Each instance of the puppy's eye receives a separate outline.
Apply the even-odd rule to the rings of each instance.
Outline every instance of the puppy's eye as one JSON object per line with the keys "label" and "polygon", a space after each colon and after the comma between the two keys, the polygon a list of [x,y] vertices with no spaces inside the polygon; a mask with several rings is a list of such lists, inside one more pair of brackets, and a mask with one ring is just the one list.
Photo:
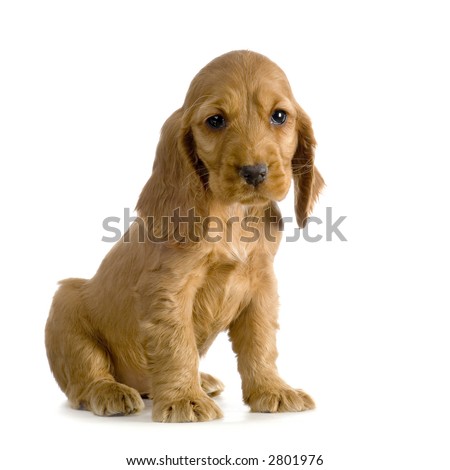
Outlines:
{"label": "puppy's eye", "polygon": [[271,118],[271,123],[275,125],[281,125],[285,123],[287,118],[287,115],[285,111],[281,110],[275,110],[272,115]]}
{"label": "puppy's eye", "polygon": [[225,127],[226,123],[225,119],[222,115],[218,114],[210,117],[206,120],[207,125],[213,129],[220,129]]}

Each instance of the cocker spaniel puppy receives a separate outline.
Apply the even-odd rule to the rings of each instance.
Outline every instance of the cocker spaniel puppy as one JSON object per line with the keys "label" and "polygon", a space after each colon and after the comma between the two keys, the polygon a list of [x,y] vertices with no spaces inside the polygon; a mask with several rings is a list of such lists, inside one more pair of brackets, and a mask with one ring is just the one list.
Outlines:
{"label": "cocker spaniel puppy", "polygon": [[92,279],[65,279],[54,297],[46,327],[46,347],[51,370],[72,406],[90,410],[99,415],[131,414],[144,409],[143,395],[153,399],[153,420],[163,422],[207,421],[221,417],[221,411],[212,398],[223,390],[222,382],[199,371],[199,360],[207,351],[219,332],[228,331],[242,380],[243,400],[255,412],[303,411],[314,407],[313,400],[302,390],[292,388],[281,379],[276,369],[277,289],[273,268],[273,260],[281,238],[281,216],[276,203],[285,197],[293,179],[297,222],[303,227],[324,182],[314,165],[315,140],[310,120],[295,100],[284,72],[266,57],[250,51],[233,51],[217,58],[203,68],[192,81],[184,103],[164,124],[151,176],[142,191],[137,204],[138,218],[105,258]]}

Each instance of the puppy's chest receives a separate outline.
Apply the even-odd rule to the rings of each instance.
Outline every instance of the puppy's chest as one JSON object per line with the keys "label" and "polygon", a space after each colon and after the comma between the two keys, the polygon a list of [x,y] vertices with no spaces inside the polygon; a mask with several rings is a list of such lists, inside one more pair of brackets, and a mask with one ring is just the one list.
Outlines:
{"label": "puppy's chest", "polygon": [[197,291],[194,303],[194,319],[197,329],[198,336],[208,336],[219,332],[225,330],[247,303],[250,296],[251,286],[251,277],[249,268],[245,262],[237,261],[229,261],[227,262],[217,262],[210,265],[201,286]]}
{"label": "puppy's chest", "polygon": [[253,260],[256,252],[261,249],[261,241],[256,237],[250,238],[248,233],[242,228],[244,213],[242,208],[231,208],[230,213],[219,213],[222,221],[223,231],[216,236],[204,241],[203,250],[208,253],[207,260],[204,264],[207,268],[203,281],[196,294],[193,312],[197,339],[199,344],[208,343],[209,339],[221,331],[227,329],[230,324],[250,301],[252,288],[252,278],[254,274]]}

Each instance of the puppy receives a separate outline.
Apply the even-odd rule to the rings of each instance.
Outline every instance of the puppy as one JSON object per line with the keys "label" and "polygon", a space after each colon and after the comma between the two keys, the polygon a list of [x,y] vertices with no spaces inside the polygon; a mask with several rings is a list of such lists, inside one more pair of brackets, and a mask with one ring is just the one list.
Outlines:
{"label": "puppy", "polygon": [[223,391],[222,382],[199,371],[199,358],[205,354],[219,332],[227,331],[237,358],[244,400],[254,412],[304,411],[314,407],[313,400],[302,390],[292,388],[281,379],[276,369],[277,289],[272,263],[281,239],[281,216],[276,203],[285,197],[294,180],[296,221],[302,228],[324,183],[314,164],[315,139],[309,118],[295,100],[286,76],[281,69],[264,56],[250,51],[234,51],[218,57],[203,68],[193,79],[182,107],[173,113],[163,126],[151,177],[142,190],[137,205],[138,218],[105,258],[92,279],[65,279],[54,296],[46,327],[46,348],[51,370],[73,407],[90,410],[98,415],[130,414],[144,409],[142,395],[153,399],[152,419],[161,422],[188,422],[213,420],[223,415],[212,397]]}

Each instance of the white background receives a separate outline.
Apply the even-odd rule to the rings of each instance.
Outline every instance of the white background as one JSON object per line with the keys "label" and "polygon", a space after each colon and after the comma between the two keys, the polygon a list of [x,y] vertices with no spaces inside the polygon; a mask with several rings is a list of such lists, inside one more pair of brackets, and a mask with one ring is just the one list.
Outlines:
{"label": "white background", "polygon": [[[3,468],[126,469],[125,457],[177,455],[252,457],[267,458],[271,454],[323,454],[323,469],[450,469],[449,442],[449,246],[449,51],[450,37],[445,2],[267,1],[90,1],[0,2],[1,302],[1,464]],[[241,401],[235,361],[226,337],[219,338],[201,368],[221,378],[228,388],[218,400],[226,418],[212,423],[164,425],[151,422],[151,404],[137,417],[103,418],[70,409],[49,372],[45,356],[43,330],[57,280],[67,277],[91,277],[111,244],[101,242],[103,218],[122,215],[125,207],[133,208],[150,171],[161,124],[182,102],[192,76],[216,55],[235,49],[253,49],[270,57],[286,71],[298,100],[311,117],[318,142],[317,165],[328,183],[314,214],[323,218],[328,205],[336,216],[348,216],[341,228],[349,242],[284,243],[276,261],[281,300],[278,367],[288,382],[309,392],[317,401],[317,411],[297,414],[269,415],[250,414]],[[284,216],[293,216],[291,194],[282,205]]]}

